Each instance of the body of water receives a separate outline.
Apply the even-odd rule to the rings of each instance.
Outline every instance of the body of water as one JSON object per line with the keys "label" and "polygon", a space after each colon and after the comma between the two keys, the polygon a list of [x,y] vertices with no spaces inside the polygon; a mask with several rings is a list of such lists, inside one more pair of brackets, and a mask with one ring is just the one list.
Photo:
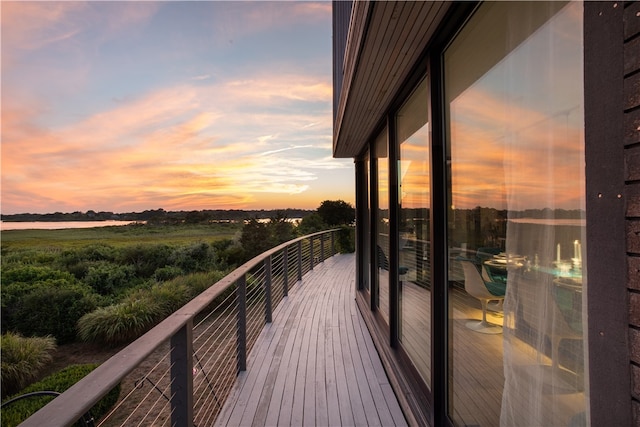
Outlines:
{"label": "body of water", "polygon": [[25,230],[29,229],[48,230],[63,229],[86,228],[128,225],[137,221],[106,220],[107,221],[59,221],[27,222],[8,222],[0,221],[0,230],[4,231],[11,230]]}

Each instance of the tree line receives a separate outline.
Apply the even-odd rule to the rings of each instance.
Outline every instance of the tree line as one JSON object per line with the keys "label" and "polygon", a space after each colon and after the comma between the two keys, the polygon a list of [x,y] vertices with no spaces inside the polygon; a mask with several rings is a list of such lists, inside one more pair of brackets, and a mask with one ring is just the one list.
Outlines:
{"label": "tree line", "polygon": [[71,221],[102,221],[111,220],[134,221],[162,224],[174,224],[187,223],[192,224],[222,221],[244,221],[252,218],[263,219],[268,219],[281,212],[289,218],[301,218],[314,212],[313,210],[297,209],[290,208],[278,210],[227,210],[217,209],[213,210],[167,211],[161,208],[139,212],[116,213],[108,211],[99,211],[89,210],[85,212],[78,211],[70,213],[59,212],[42,214],[33,213],[5,214],[0,215],[1,221],[12,222],[36,222]]}

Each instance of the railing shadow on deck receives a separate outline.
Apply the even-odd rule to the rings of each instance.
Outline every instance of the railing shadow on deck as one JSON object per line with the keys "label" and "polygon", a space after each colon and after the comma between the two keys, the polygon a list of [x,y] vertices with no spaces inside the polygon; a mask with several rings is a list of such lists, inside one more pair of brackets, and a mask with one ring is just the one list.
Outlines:
{"label": "railing shadow on deck", "polygon": [[111,412],[94,424],[99,426],[128,425],[141,425],[204,426],[213,424],[233,386],[238,372],[246,370],[247,356],[265,324],[271,321],[271,312],[288,293],[290,285],[296,283],[318,263],[335,255],[336,229],[303,236],[282,244],[252,259],[226,276],[105,362],[73,386],[23,422],[21,426],[69,426],[85,414],[118,383],[122,384],[121,398]]}

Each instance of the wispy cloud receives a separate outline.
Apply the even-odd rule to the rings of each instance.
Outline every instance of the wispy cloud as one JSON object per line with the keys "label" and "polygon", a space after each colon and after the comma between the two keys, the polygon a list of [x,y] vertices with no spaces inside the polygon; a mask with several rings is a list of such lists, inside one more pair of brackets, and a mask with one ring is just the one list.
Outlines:
{"label": "wispy cloud", "polygon": [[[331,137],[330,120],[321,117],[329,114],[326,107],[315,113],[292,112],[283,115],[283,110],[290,101],[317,102],[326,92],[313,89],[323,84],[312,84],[304,91],[306,77],[289,76],[293,86],[300,90],[281,93],[282,79],[254,81],[252,85],[240,86],[235,83],[204,87],[181,86],[159,90],[138,99],[113,104],[113,108],[59,129],[38,127],[27,111],[3,110],[3,188],[12,193],[29,195],[30,201],[51,204],[51,199],[64,200],[69,208],[80,209],[88,203],[111,206],[115,209],[133,209],[162,201],[161,206],[175,206],[188,200],[203,207],[213,207],[222,203],[247,204],[259,194],[301,194],[310,188],[308,182],[318,180],[320,170],[351,167],[348,163],[340,164],[330,157]],[[302,132],[310,121],[325,124],[308,135]],[[252,108],[269,105],[254,114],[241,114],[246,102]],[[316,150],[312,156],[284,156],[288,152],[302,152],[308,149]],[[314,144],[290,145],[295,140],[313,140]],[[256,147],[275,147],[272,149],[256,151]],[[318,149],[326,153],[321,157],[317,155]],[[265,130],[275,133],[263,136]],[[36,197],[41,192],[48,197]],[[214,93],[216,102],[210,102]]]}
{"label": "wispy cloud", "polygon": [[[115,49],[128,49],[147,36],[146,31],[159,23],[163,7],[181,7],[179,3],[122,2],[114,3],[47,2],[18,4],[2,2],[3,42],[2,147],[2,213],[62,211],[95,209],[121,211],[153,208],[278,207],[315,207],[332,194],[346,194],[325,183],[339,175],[352,180],[351,162],[331,159],[331,76],[301,67],[279,68],[275,57],[267,66],[256,64],[237,73],[219,73],[215,63],[203,61],[202,55],[187,56],[189,45],[176,44],[163,51],[151,40],[140,44],[128,57],[138,60],[121,64],[107,64],[100,70],[94,61]],[[330,18],[330,4],[306,3],[214,3],[210,5],[226,9],[214,19],[230,18],[226,28],[237,37],[247,37],[290,22],[319,22]],[[169,55],[171,70],[146,65],[156,63],[147,46],[157,55]],[[24,69],[20,62],[5,63],[5,58],[21,55],[43,66]],[[196,45],[207,39],[192,38],[187,41]]]}

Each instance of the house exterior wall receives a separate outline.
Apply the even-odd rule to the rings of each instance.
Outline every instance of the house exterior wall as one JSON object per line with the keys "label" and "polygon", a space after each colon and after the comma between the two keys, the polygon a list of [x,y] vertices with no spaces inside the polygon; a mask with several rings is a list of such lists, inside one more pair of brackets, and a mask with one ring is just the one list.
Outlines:
{"label": "house exterior wall", "polygon": [[[640,425],[640,2],[584,2],[585,82],[585,138],[588,255],[589,266],[588,323],[589,404],[591,425]],[[364,69],[359,56],[376,47],[368,44],[372,39],[385,40],[392,35],[370,28],[371,21],[378,22],[383,7],[361,1],[349,21],[334,17],[334,36],[341,34],[351,40],[335,52],[334,75],[349,76],[348,82],[337,78],[334,97],[334,156],[356,158],[357,185],[367,173],[368,158],[362,154],[384,126],[393,126],[389,118],[415,82],[411,77],[417,65],[426,71],[430,65],[429,76],[438,78],[440,63],[428,54],[429,47],[442,43],[441,33],[445,32],[451,36],[464,20],[456,13],[449,14],[449,23],[442,20],[444,13],[453,10],[448,5],[440,10],[430,9],[428,24],[416,24],[415,28],[429,28],[429,34],[412,55],[414,65],[397,70],[389,64],[376,64],[376,57],[369,58]],[[416,424],[448,425],[451,421],[441,417],[447,410],[441,397],[421,394],[407,370],[398,369],[406,356],[394,348],[393,332],[386,326],[381,327],[380,317],[368,300],[368,293],[359,287],[358,301],[395,388],[405,411],[413,411],[423,400],[426,412],[410,414],[407,419]],[[385,70],[383,74],[399,72],[404,83],[389,88],[375,84],[375,71],[365,73],[371,84],[362,86],[363,70]],[[436,372],[446,370],[446,336],[433,337],[432,367]],[[367,98],[367,87],[376,87],[371,92],[384,93],[384,102],[373,112],[364,108],[355,115],[349,106],[364,105],[361,98]],[[365,187],[357,186],[359,206],[376,205],[375,196],[368,200]],[[445,322],[446,313],[440,312],[441,307],[434,306],[431,320]],[[431,102],[437,110],[441,93],[431,96]],[[431,240],[435,251],[439,245],[437,233]],[[370,175],[373,192],[377,191],[375,175]],[[365,111],[372,114],[365,120],[353,120],[352,117],[365,118]],[[397,273],[398,265],[392,265],[389,274]],[[400,12],[389,7],[389,17]],[[442,119],[441,113],[436,111],[434,122]],[[435,284],[447,279],[433,276]],[[434,387],[432,393],[447,393]],[[346,62],[352,70],[345,75]],[[358,26],[344,30],[350,23]],[[358,264],[359,271],[367,267]],[[439,222],[431,218],[435,227]]]}
{"label": "house exterior wall", "polygon": [[348,38],[349,24],[351,16],[352,3],[347,1],[334,3],[332,11],[334,27],[333,48],[333,56],[334,60],[333,67],[333,80],[334,84],[333,101],[333,119],[335,122],[338,107],[339,99],[342,88],[342,84],[344,76],[344,56]]}
{"label": "house exterior wall", "polygon": [[627,251],[627,283],[629,307],[629,352],[632,377],[632,388],[631,392],[633,416],[635,425],[640,425],[640,2],[634,2],[626,5],[624,12],[624,132],[623,138],[625,165],[625,197],[627,201],[625,214],[627,235],[626,247]]}

